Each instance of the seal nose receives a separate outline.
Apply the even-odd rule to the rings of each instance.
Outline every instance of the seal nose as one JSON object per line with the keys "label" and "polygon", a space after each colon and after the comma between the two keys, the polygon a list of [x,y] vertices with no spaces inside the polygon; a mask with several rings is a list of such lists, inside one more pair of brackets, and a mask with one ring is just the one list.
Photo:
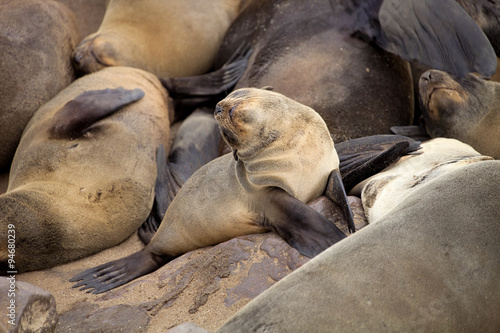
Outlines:
{"label": "seal nose", "polygon": [[423,73],[421,77],[422,79],[426,81],[430,81],[432,80],[432,76],[431,71],[427,71]]}
{"label": "seal nose", "polygon": [[74,60],[75,65],[79,66],[82,59],[83,59],[83,55],[80,53],[75,53],[73,57],[73,62]]}
{"label": "seal nose", "polygon": [[223,107],[218,103],[215,108],[214,115],[217,115],[222,113],[223,111]]}

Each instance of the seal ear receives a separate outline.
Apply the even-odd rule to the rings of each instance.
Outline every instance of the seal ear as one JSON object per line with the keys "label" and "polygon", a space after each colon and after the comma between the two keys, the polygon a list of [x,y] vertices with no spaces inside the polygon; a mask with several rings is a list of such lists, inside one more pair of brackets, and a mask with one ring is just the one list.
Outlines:
{"label": "seal ear", "polygon": [[[380,0],[376,3],[382,2],[376,18],[372,25],[368,24],[360,30],[378,45],[387,51],[398,55],[407,60],[416,60],[435,69],[440,69],[461,77],[470,72],[478,72],[489,77],[495,73],[497,61],[494,50],[485,34],[466,11],[455,0],[407,0],[403,1],[395,0]],[[370,10],[375,11],[374,5]]]}
{"label": "seal ear", "polygon": [[127,90],[121,87],[116,89],[109,89],[86,91],[82,93],[72,100],[66,103],[61,110],[56,113],[50,131],[54,138],[75,138],[84,134],[93,124],[102,119],[109,116],[123,107],[142,98],[145,94],[143,90],[139,89]]}
{"label": "seal ear", "polygon": [[271,86],[265,86],[260,88],[263,90],[273,91],[275,89]]}

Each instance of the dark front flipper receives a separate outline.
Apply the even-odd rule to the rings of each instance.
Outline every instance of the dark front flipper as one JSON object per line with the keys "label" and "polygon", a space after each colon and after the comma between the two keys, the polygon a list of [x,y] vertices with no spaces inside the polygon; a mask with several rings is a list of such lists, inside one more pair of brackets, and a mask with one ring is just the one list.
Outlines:
{"label": "dark front flipper", "polygon": [[74,139],[79,137],[85,133],[90,127],[100,120],[111,115],[123,107],[140,99],[146,94],[140,89],[127,90],[123,88],[109,89],[86,91],[82,93],[72,100],[66,103],[61,110],[58,111],[54,117],[50,131],[53,136],[57,138],[63,138]]}
{"label": "dark front flipper", "polygon": [[81,287],[80,290],[84,290],[88,293],[99,294],[122,285],[139,277],[154,271],[173,258],[161,257],[154,255],[149,252],[142,250],[131,255],[87,270],[79,273],[68,281],[73,282],[80,281],[74,285],[73,288]]}
{"label": "dark front flipper", "polygon": [[420,147],[420,142],[403,136],[393,135],[375,135],[357,139],[353,139],[341,143],[335,144],[335,148],[339,157],[340,163],[339,168],[344,186],[347,193],[356,185],[362,181],[376,174],[398,160],[402,156],[410,154],[417,154]]}
{"label": "dark front flipper", "polygon": [[411,138],[417,141],[426,141],[431,139],[424,126],[414,125],[410,125],[412,126],[392,126],[390,129],[392,133],[397,135],[404,136]]}
{"label": "dark front flipper", "polygon": [[148,217],[138,230],[138,235],[142,242],[146,245],[148,244],[156,232],[160,224],[171,201],[169,197],[169,192],[170,186],[168,180],[168,176],[170,172],[167,162],[165,147],[161,144],[158,149],[156,157],[157,171],[157,175],[155,187],[155,196],[152,209]]}
{"label": "dark front flipper", "polygon": [[328,198],[341,207],[344,217],[347,223],[348,229],[351,234],[355,232],[354,218],[350,207],[348,201],[347,196],[340,173],[338,169],[332,171],[328,180],[327,186],[325,192],[325,194]]}
{"label": "dark front flipper", "polygon": [[496,70],[496,55],[487,37],[466,11],[453,0],[384,0],[377,15],[372,15],[373,21],[360,29],[363,34],[387,51],[398,55],[407,60],[415,60],[432,68],[443,70],[458,76],[462,77],[471,72],[478,72],[484,75],[491,76]]}
{"label": "dark front flipper", "polygon": [[219,69],[213,72],[207,74],[189,77],[169,78],[160,78],[160,80],[174,101],[174,107],[176,111],[175,119],[182,119],[196,108],[221,99],[223,94],[228,94],[238,81],[242,75],[246,68],[248,60],[251,54],[251,49],[247,46],[241,46],[229,60]]}
{"label": "dark front flipper", "polygon": [[312,258],[340,240],[344,239],[346,235],[332,223],[310,207],[293,197],[283,190],[278,188],[274,188],[263,198],[264,210],[264,218],[263,226],[274,231],[279,235],[290,245],[299,251],[301,254]]}

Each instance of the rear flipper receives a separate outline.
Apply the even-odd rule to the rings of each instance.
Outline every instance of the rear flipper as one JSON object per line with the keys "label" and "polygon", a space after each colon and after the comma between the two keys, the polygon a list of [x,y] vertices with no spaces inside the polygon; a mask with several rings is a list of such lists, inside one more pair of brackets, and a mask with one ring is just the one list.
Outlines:
{"label": "rear flipper", "polygon": [[157,230],[163,218],[168,207],[182,186],[192,174],[205,164],[218,157],[221,138],[219,129],[216,121],[212,115],[199,110],[190,115],[182,124],[178,130],[167,161],[165,150],[162,144],[157,153],[157,179],[155,187],[155,198],[152,210],[148,218],[141,226],[138,230],[138,234],[143,243],[147,245]]}
{"label": "rear flipper", "polygon": [[80,290],[86,290],[87,293],[99,294],[122,285],[139,277],[154,271],[169,261],[174,258],[169,258],[157,256],[145,250],[142,250],[131,255],[84,271],[70,279],[70,282],[79,282],[72,287],[74,288],[81,287]]}
{"label": "rear flipper", "polygon": [[344,239],[346,235],[332,223],[313,209],[287,193],[286,191],[278,188],[273,188],[265,198],[264,215],[262,226],[272,230],[285,240],[290,245],[299,251],[301,254],[312,258],[340,240]]}
{"label": "rear flipper", "polygon": [[240,46],[235,53],[220,69],[210,73],[202,75],[188,77],[170,78],[160,78],[160,80],[174,101],[175,116],[175,120],[183,119],[196,108],[220,100],[223,93],[227,94],[236,84],[242,75],[246,68],[248,60],[252,52],[249,46]]}
{"label": "rear flipper", "polygon": [[362,181],[376,174],[398,160],[402,156],[410,154],[417,154],[420,148],[420,142],[407,137],[395,135],[375,135],[356,139],[349,140],[341,143],[335,144],[335,148],[338,154],[340,162],[339,168],[344,186],[347,193],[356,185]]}

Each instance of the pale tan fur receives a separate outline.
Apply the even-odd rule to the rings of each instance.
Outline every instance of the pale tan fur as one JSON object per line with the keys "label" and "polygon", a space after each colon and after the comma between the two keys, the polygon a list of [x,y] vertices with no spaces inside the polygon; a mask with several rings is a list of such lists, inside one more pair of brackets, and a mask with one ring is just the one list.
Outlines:
{"label": "pale tan fur", "polygon": [[110,0],[102,22],[97,32],[86,37],[80,44],[75,52],[75,56],[80,59],[81,69],[87,72],[94,72],[106,66],[124,65],[140,68],[151,72],[161,77],[184,76],[201,74],[209,71],[213,64],[214,60],[226,31],[239,12],[241,0],[217,0],[213,1],[197,0],[143,0],[139,1],[123,0]]}

